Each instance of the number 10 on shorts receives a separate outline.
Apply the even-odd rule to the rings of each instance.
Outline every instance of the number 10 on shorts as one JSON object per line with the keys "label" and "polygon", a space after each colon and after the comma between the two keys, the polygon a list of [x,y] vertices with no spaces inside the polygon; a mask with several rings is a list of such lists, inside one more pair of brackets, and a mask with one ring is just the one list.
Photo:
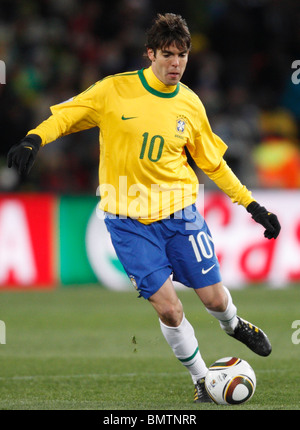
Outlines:
{"label": "number 10 on shorts", "polygon": [[203,257],[207,259],[212,258],[214,254],[213,246],[212,245],[213,241],[211,237],[201,230],[196,237],[192,235],[189,236],[189,241],[191,242],[195,256],[198,262],[201,262]]}

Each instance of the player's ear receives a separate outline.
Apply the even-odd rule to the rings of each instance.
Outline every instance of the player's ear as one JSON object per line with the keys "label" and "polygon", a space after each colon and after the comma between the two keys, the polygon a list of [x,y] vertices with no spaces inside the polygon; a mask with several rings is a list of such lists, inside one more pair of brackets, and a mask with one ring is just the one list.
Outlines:
{"label": "player's ear", "polygon": [[155,51],[153,49],[147,48],[147,53],[148,57],[151,62],[155,61],[156,57],[155,56]]}

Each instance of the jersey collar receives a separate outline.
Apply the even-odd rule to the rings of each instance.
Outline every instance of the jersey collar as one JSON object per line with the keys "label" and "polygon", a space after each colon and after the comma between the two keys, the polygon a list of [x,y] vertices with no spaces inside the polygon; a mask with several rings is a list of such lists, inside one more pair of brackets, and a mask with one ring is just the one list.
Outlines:
{"label": "jersey collar", "polygon": [[177,95],[180,87],[179,83],[176,85],[171,86],[167,86],[158,79],[153,72],[151,67],[145,69],[144,68],[138,71],[138,74],[142,84],[147,91],[156,96],[164,98],[171,98]]}

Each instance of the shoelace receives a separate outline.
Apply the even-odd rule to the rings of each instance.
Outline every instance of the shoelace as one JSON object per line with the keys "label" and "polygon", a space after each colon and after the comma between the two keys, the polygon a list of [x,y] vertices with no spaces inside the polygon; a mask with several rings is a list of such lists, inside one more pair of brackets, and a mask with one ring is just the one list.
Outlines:
{"label": "shoelace", "polygon": [[205,388],[204,381],[202,382],[201,380],[196,383],[198,384],[195,384],[194,401],[202,399],[208,397],[208,395]]}

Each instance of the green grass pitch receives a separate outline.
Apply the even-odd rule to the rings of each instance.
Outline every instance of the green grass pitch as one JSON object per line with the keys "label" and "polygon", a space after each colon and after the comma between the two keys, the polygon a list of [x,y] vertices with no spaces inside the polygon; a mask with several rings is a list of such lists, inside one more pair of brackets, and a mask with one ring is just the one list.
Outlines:
{"label": "green grass pitch", "polygon": [[266,358],[257,356],[240,343],[229,337],[219,328],[219,324],[205,310],[193,291],[189,290],[178,293],[183,304],[186,316],[194,326],[202,355],[208,365],[217,359],[228,356],[237,356],[248,361],[255,370],[257,378],[256,392],[250,401],[240,406],[193,405],[193,385],[187,370],[178,362],[161,334],[157,316],[151,306],[134,292],[112,292],[98,287],[86,286],[74,288],[63,288],[50,292],[1,292],[0,305],[0,318],[6,324],[6,344],[0,344],[0,409],[5,410],[185,410],[192,411],[202,409],[284,410],[300,409],[299,370],[300,344],[292,341],[292,322],[300,319],[300,310],[299,306],[300,286],[278,290],[261,287],[254,287],[232,292],[239,315],[259,326],[268,334],[273,346],[272,354]]}

